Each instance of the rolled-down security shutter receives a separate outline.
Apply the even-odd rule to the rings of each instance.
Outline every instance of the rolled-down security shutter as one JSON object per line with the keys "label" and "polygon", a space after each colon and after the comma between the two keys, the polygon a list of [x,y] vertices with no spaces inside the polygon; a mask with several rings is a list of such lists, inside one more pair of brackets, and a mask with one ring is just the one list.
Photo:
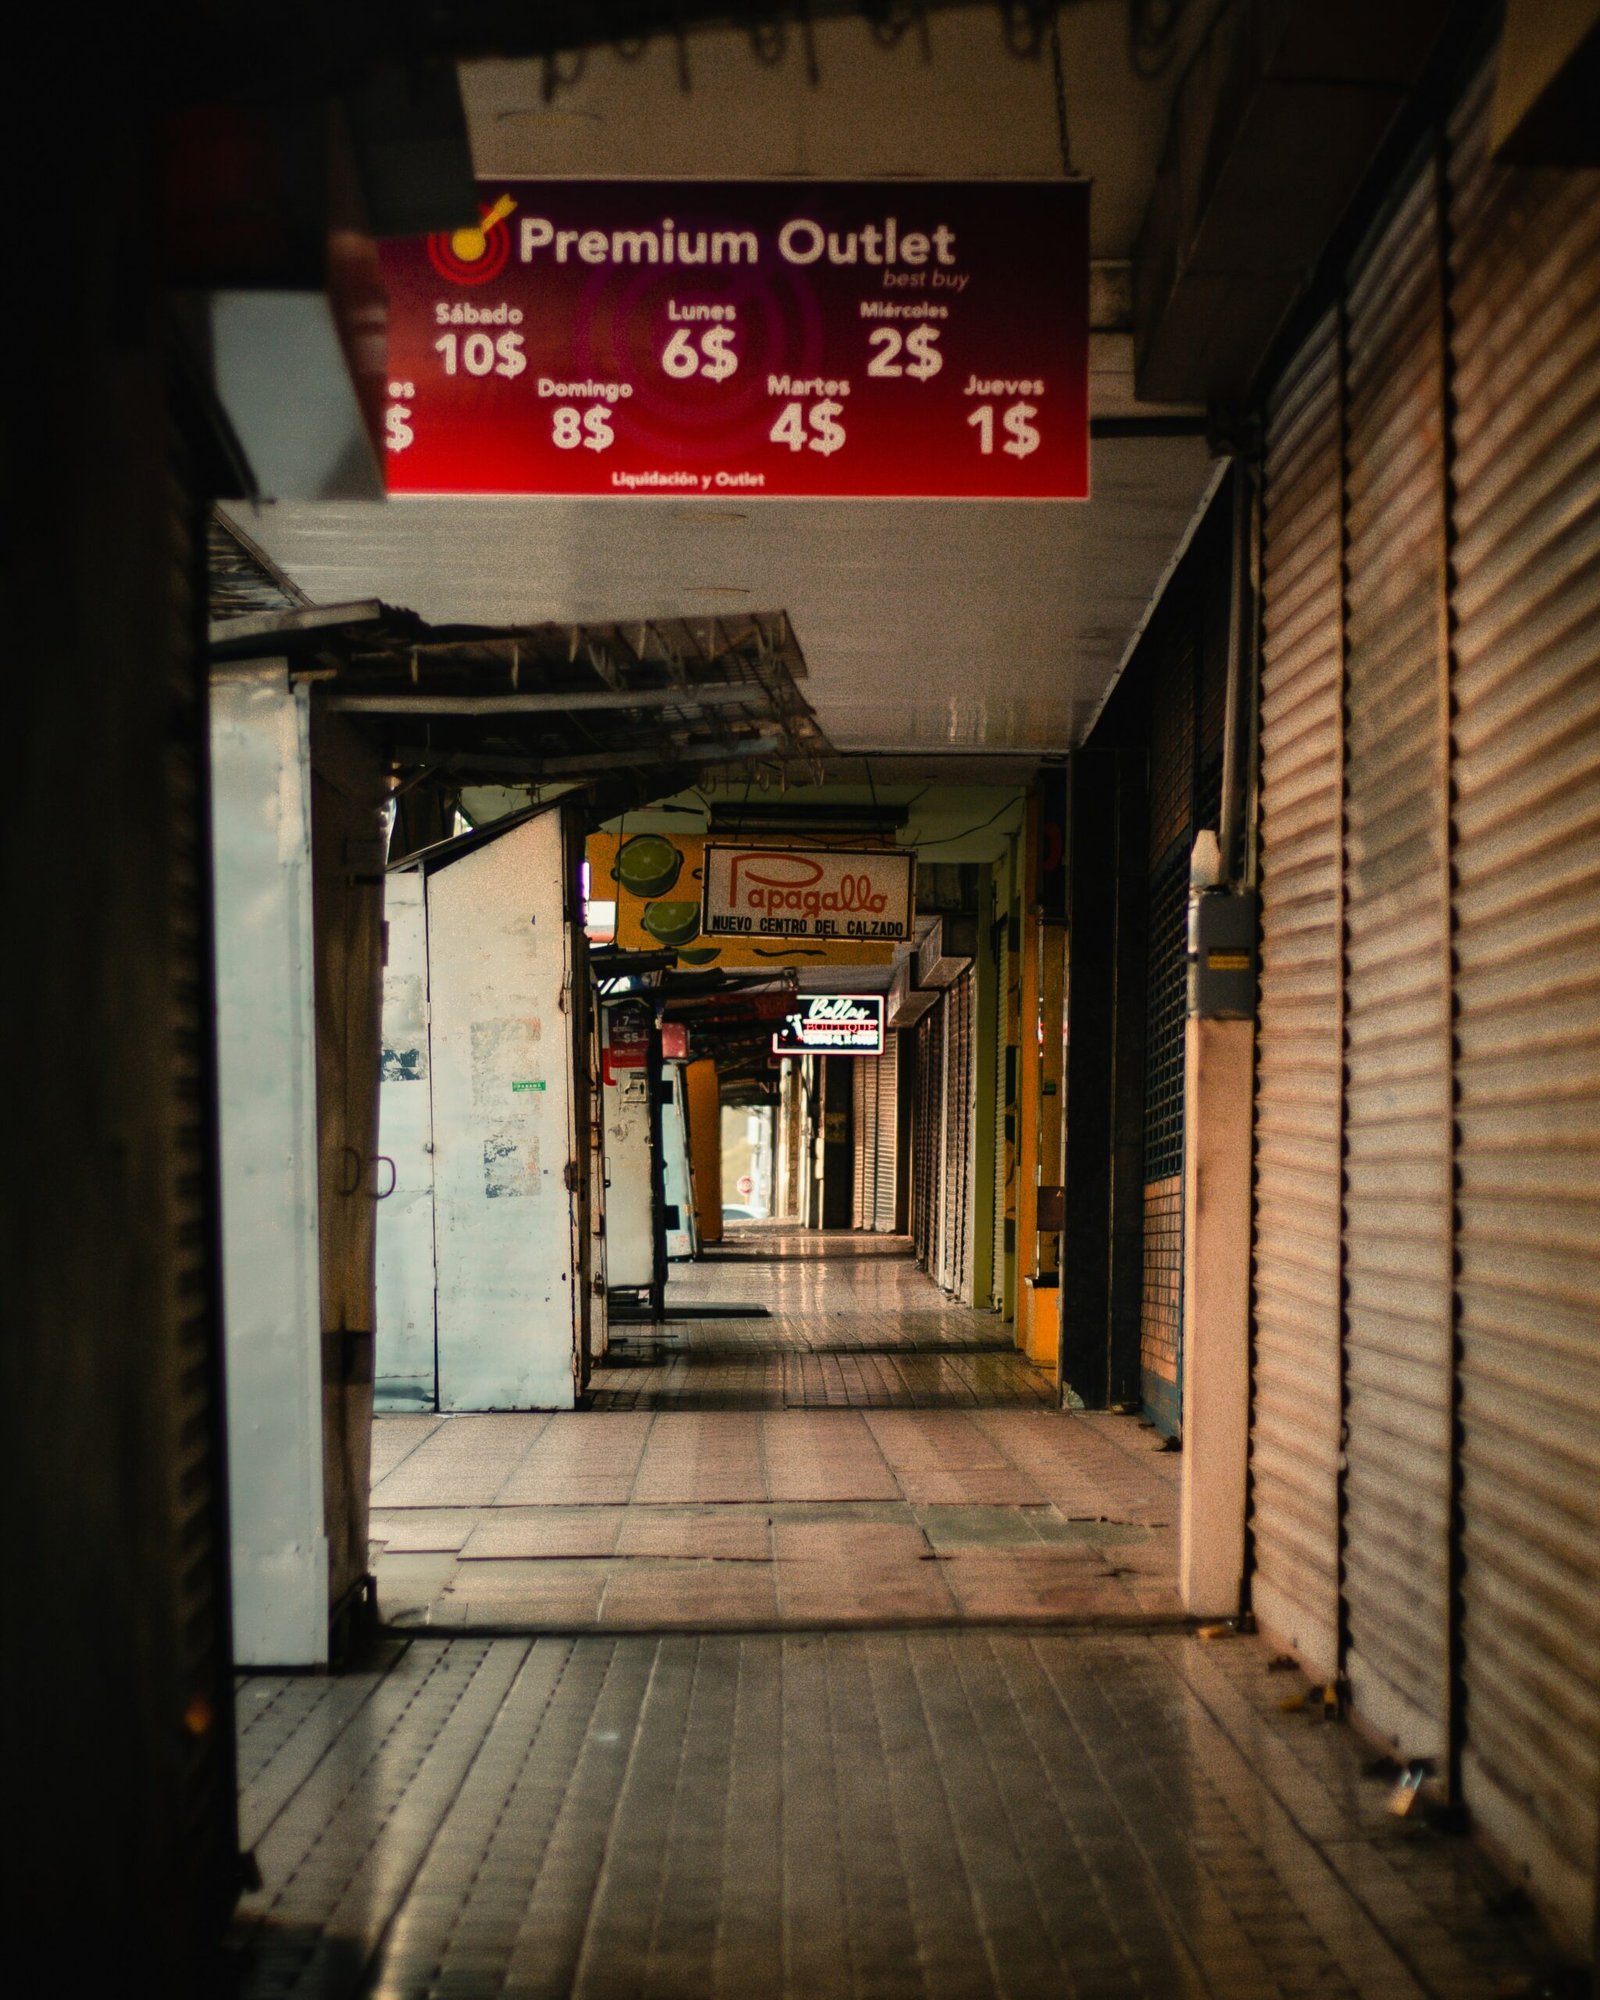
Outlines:
{"label": "rolled-down security shutter", "polygon": [[869,1211],[871,1201],[870,1170],[875,1119],[875,1090],[870,1089],[865,1064],[858,1061],[852,1065],[852,1228],[859,1230],[870,1226]]}
{"label": "rolled-down security shutter", "polygon": [[917,1066],[913,1132],[914,1168],[913,1232],[916,1259],[932,1276],[936,1270],[942,1176],[945,1005],[942,1000],[925,1014],[917,1029]]}
{"label": "rolled-down security shutter", "polygon": [[894,1233],[897,1221],[898,1204],[899,1066],[900,1035],[887,1031],[883,1054],[877,1062],[864,1065],[877,1073],[877,1122],[873,1162],[872,1211],[868,1226],[880,1233]]}
{"label": "rolled-down security shutter", "polygon": [[942,1011],[946,1017],[946,1064],[940,1252],[937,1276],[942,1286],[954,1295],[968,1301],[971,1283],[973,1093],[974,1083],[973,1010],[975,975],[970,969],[961,974],[947,993]]}
{"label": "rolled-down security shutter", "polygon": [[1444,1756],[1449,1695],[1449,1557],[1451,1502],[1451,1162],[1449,941],[1441,597],[1444,554],[1439,244],[1435,170],[1431,158],[1411,179],[1399,207],[1377,232],[1352,280],[1348,299],[1345,932],[1346,1185],[1345,1208],[1348,1673],[1355,1707],[1409,1755]]}
{"label": "rolled-down security shutter", "polygon": [[1342,658],[1341,631],[1340,383],[1337,324],[1332,315],[1312,334],[1285,378],[1269,410],[1263,500],[1263,644],[1261,678],[1261,864],[1262,930],[1256,1128],[1254,1291],[1256,1359],[1251,1450],[1254,1609],[1265,1627],[1329,1677],[1338,1672],[1340,1355]]}
{"label": "rolled-down security shutter", "polygon": [[1465,1795],[1471,1808],[1581,1935],[1591,1920],[1600,1746],[1600,1134],[1594,1110],[1600,1098],[1600,175],[1504,171],[1486,158],[1487,79],[1454,121],[1451,213],[1456,424],[1456,743],[1458,1235],[1464,1548]]}

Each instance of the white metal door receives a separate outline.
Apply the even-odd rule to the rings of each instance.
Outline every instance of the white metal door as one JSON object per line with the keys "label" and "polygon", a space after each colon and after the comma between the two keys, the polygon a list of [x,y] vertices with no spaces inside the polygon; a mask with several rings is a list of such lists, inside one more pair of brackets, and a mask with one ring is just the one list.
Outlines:
{"label": "white metal door", "polygon": [[377,1221],[377,1299],[375,1407],[383,1412],[431,1409],[436,1403],[433,1131],[428,1019],[427,915],[424,873],[419,866],[388,874],[385,886],[387,957],[383,986],[383,1035],[381,1059],[379,1152],[392,1168],[393,1190],[379,1206]]}
{"label": "white metal door", "polygon": [[572,1181],[576,1179],[570,962],[563,825],[559,811],[539,815],[432,873],[428,886],[439,1395],[441,1409],[571,1408],[575,1399],[578,1246]]}
{"label": "white metal door", "polygon": [[686,1110],[686,1064],[676,1061],[662,1064],[662,1090],[663,1189],[666,1208],[666,1253],[669,1260],[687,1260],[696,1254],[697,1246],[694,1216],[693,1181]]}
{"label": "white metal door", "polygon": [[635,998],[607,1002],[602,1009],[602,1062],[603,1135],[606,1225],[606,1283],[612,1291],[648,1290],[655,1282],[655,1218],[652,1111],[649,1098],[649,1005]]}
{"label": "white metal door", "polygon": [[329,1563],[324,1494],[324,1432],[315,1024],[309,720],[305,696],[291,688],[284,662],[228,668],[213,677],[211,697],[220,1135],[234,1650],[237,1665],[310,1666],[328,1659]]}

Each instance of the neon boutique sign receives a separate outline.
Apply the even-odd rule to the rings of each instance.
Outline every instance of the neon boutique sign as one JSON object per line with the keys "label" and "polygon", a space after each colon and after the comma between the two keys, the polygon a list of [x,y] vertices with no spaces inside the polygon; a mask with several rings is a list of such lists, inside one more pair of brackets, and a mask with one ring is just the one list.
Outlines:
{"label": "neon boutique sign", "polygon": [[880,1056],[883,1048],[883,1001],[880,995],[812,995],[803,997],[772,1038],[773,1053],[781,1054],[823,1053]]}

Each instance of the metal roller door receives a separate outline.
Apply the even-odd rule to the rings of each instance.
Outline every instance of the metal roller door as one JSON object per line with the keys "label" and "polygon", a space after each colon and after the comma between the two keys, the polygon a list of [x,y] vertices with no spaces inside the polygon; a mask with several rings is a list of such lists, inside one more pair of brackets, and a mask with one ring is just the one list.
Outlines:
{"label": "metal roller door", "polygon": [[874,1073],[876,1088],[876,1125],[871,1166],[871,1209],[865,1226],[879,1233],[894,1233],[898,1216],[898,1136],[900,1115],[899,1094],[899,1036],[891,1031],[885,1034],[883,1055],[875,1062],[868,1060],[862,1065]]}
{"label": "metal roller door", "polygon": [[936,1275],[943,1182],[943,1108],[945,1073],[945,1001],[944,997],[925,1014],[916,1031],[916,1089],[913,1125],[913,1186],[912,1227],[916,1260],[932,1275]]}
{"label": "metal roller door", "polygon": [[1282,383],[1268,415],[1263,512],[1263,648],[1261,678],[1261,977],[1256,1121],[1254,1287],[1256,1365],[1250,1462],[1255,1563],[1252,1603],[1264,1626],[1327,1677],[1339,1671],[1339,1537],[1342,912],[1341,386],[1338,325],[1332,314],[1314,331]]}
{"label": "metal roller door", "polygon": [[1444,471],[1436,176],[1430,161],[1372,243],[1351,286],[1348,302],[1345,927],[1347,1560],[1348,1676],[1356,1708],[1411,1756],[1444,1756],[1448,1707],[1451,1477],[1451,1116],[1447,812],[1441,636]]}
{"label": "metal roller door", "polygon": [[949,1293],[970,1303],[971,1281],[973,1109],[975,1070],[973,1032],[975,976],[971,968],[959,976],[947,994],[942,1012],[946,1015],[946,1078],[944,1094],[943,1181],[937,1279]]}
{"label": "metal roller door", "polygon": [[1600,175],[1509,173],[1486,159],[1487,87],[1466,101],[1454,124],[1451,210],[1455,429],[1457,1007],[1459,1338],[1461,1370],[1464,1667],[1468,1734],[1461,1777],[1469,1805],[1580,1935],[1589,1929],[1600,1776],[1600,1680],[1595,1643],[1600,1564],[1600,1070]]}
{"label": "metal roller door", "polygon": [[871,1203],[871,1172],[870,1163],[876,1115],[876,1087],[866,1073],[868,1065],[859,1061],[852,1067],[852,1134],[853,1138],[852,1211],[852,1228],[859,1230],[870,1227],[869,1214]]}

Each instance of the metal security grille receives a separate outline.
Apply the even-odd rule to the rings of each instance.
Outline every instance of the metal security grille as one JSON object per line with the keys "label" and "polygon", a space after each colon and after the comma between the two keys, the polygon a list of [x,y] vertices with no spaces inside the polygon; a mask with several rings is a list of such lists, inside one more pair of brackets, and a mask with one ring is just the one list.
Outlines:
{"label": "metal security grille", "polygon": [[1569,1938],[1586,1941],[1592,1923],[1600,1764],[1600,1234],[1595,1221],[1600,1164],[1600,458],[1600,175],[1509,170],[1490,161],[1486,71],[1414,168],[1351,271],[1337,312],[1301,349],[1268,410],[1261,727],[1263,946],[1256,1136],[1253,1602],[1265,1630],[1350,1680],[1355,1709],[1408,1756],[1430,1756]]}
{"label": "metal security grille", "polygon": [[1455,1083],[1462,1618],[1466,1738],[1461,1779],[1469,1808],[1581,1936],[1592,1916],[1600,1768],[1600,1163],[1600,436],[1600,174],[1509,172],[1488,160],[1486,77],[1454,120],[1450,149],[1455,531]]}
{"label": "metal security grille", "polygon": [[947,1290],[969,1304],[972,1284],[973,1174],[975,1058],[974,1038],[975,974],[969,969],[956,980],[945,999],[947,1068],[945,1111],[943,1221],[939,1279]]}
{"label": "metal security grille", "polygon": [[1445,1749],[1450,1481],[1450,1111],[1446,816],[1439,615],[1444,538],[1436,185],[1430,162],[1373,241],[1351,287],[1348,310],[1345,885],[1345,1331],[1348,1674],[1358,1708],[1415,1754],[1441,1756]]}
{"label": "metal security grille", "polygon": [[876,1121],[876,1079],[867,1074],[869,1065],[858,1060],[852,1067],[852,1227],[857,1230],[869,1227],[870,1181],[869,1160],[874,1142]]}
{"label": "metal security grille", "polygon": [[1219,799],[1226,652],[1198,606],[1174,638],[1156,673],[1149,705],[1149,864],[1144,1115],[1145,1245],[1141,1312],[1141,1370],[1145,1403],[1161,1429],[1177,1430],[1181,1411],[1181,1297],[1187,912],[1189,857],[1197,829],[1216,824]]}
{"label": "metal security grille", "polygon": [[925,1014],[916,1031],[916,1089],[913,1120],[913,1195],[912,1234],[917,1261],[932,1274],[937,1268],[942,1186],[945,1059],[945,1007],[942,1000]]}
{"label": "metal security grille", "polygon": [[854,1149],[853,1228],[870,1232],[893,1233],[898,1205],[898,1034],[887,1032],[883,1054],[877,1058],[860,1058],[852,1064],[852,1090]]}
{"label": "metal security grille", "polygon": [[1312,334],[1281,383],[1268,412],[1263,507],[1260,872],[1262,931],[1255,1159],[1254,1267],[1255,1371],[1250,1457],[1257,1616],[1323,1676],[1339,1671],[1338,1457],[1341,1420],[1340,1277],[1343,986],[1341,833],[1343,820],[1341,390],[1338,318],[1330,314]]}
{"label": "metal security grille", "polygon": [[876,1078],[876,1126],[874,1141],[870,1213],[864,1225],[879,1233],[895,1233],[899,1213],[900,1035],[890,1030],[885,1036],[884,1054],[871,1066]]}

